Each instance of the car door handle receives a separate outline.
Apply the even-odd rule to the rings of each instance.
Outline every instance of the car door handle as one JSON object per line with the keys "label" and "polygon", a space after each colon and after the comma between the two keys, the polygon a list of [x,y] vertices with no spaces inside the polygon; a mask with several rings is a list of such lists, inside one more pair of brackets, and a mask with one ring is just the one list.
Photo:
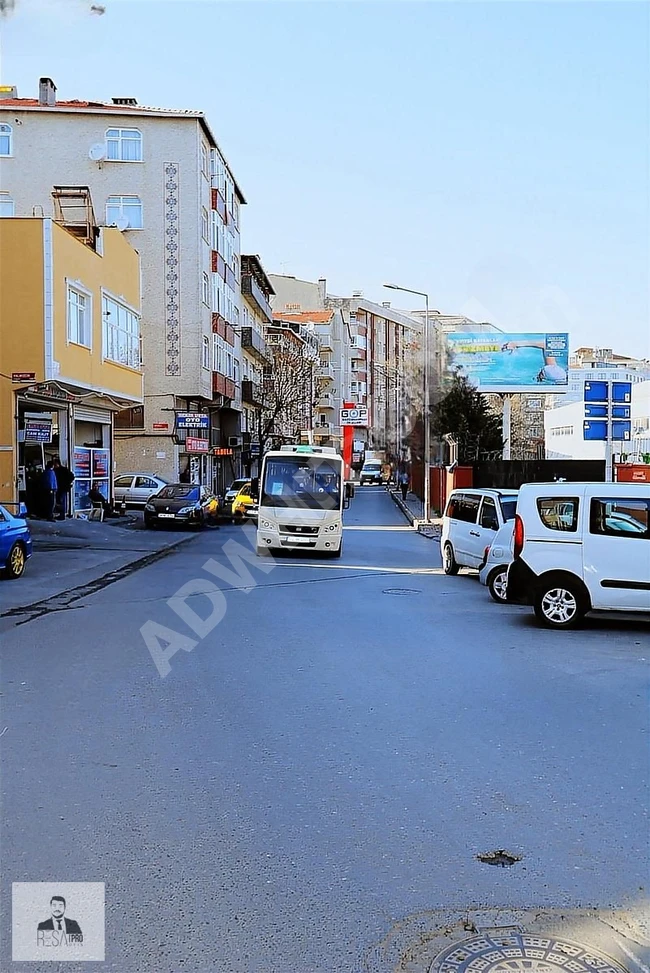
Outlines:
{"label": "car door handle", "polygon": [[472,531],[469,532],[470,536],[481,537],[480,532]]}

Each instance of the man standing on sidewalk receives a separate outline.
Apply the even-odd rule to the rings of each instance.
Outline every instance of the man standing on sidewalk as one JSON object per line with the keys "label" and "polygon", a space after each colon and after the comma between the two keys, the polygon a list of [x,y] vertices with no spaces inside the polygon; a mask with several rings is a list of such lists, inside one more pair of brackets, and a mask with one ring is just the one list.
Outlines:
{"label": "man standing on sidewalk", "polygon": [[58,458],[54,460],[54,471],[57,483],[56,496],[56,505],[60,514],[59,519],[65,520],[68,509],[68,503],[70,490],[75,478],[70,469],[60,463]]}
{"label": "man standing on sidewalk", "polygon": [[47,521],[55,521],[54,513],[57,491],[57,479],[54,470],[52,460],[47,462],[42,478],[44,501],[44,511]]}
{"label": "man standing on sidewalk", "polygon": [[405,502],[407,498],[408,491],[409,485],[409,476],[407,471],[403,470],[400,474],[399,478],[399,482],[403,501]]}

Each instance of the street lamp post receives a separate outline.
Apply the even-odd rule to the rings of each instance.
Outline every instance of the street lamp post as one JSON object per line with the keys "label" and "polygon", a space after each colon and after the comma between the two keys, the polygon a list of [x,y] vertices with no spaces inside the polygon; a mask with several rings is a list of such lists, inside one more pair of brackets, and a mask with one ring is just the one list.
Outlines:
{"label": "street lamp post", "polygon": [[430,456],[431,452],[430,431],[429,348],[429,297],[427,293],[393,284],[383,284],[386,288],[416,295],[424,298],[425,304],[425,320],[423,332],[423,370],[424,374],[423,383],[424,402],[423,407],[424,449],[424,523],[430,523]]}

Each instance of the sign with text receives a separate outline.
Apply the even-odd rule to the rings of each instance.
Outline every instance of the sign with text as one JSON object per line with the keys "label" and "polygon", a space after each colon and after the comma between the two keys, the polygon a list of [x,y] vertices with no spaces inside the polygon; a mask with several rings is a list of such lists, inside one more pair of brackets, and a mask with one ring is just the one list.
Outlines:
{"label": "sign with text", "polygon": [[345,407],[340,410],[340,425],[345,426],[351,426],[362,427],[368,425],[368,407],[359,405],[352,408]]}
{"label": "sign with text", "polygon": [[28,961],[42,963],[49,961],[57,963],[103,962],[105,958],[105,883],[60,881],[56,882],[14,882],[12,886],[12,958],[14,962]]}
{"label": "sign with text", "polygon": [[40,419],[32,418],[25,418],[25,442],[36,443],[50,443],[52,440],[52,422],[51,418]]}
{"label": "sign with text", "polygon": [[12,382],[18,383],[27,382],[33,382],[35,378],[35,372],[12,372],[11,378]]}
{"label": "sign with text", "polygon": [[208,429],[210,425],[210,416],[204,413],[178,413],[176,416],[176,425],[177,429]]}
{"label": "sign with text", "polygon": [[566,391],[568,384],[569,352],[569,335],[565,333],[548,333],[456,332],[447,335],[448,369],[451,374],[457,374],[464,377],[482,393],[512,393],[539,392],[551,387],[557,392]]}
{"label": "sign with text", "polygon": [[189,453],[208,453],[209,449],[209,443],[207,439],[201,439],[187,436],[185,443],[186,451]]}

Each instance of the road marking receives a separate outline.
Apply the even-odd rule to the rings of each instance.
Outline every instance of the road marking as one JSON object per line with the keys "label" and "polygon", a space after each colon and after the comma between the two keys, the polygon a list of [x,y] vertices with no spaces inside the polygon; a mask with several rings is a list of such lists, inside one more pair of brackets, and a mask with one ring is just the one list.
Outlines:
{"label": "road marking", "polygon": [[344,526],[343,530],[374,531],[399,531],[412,532],[416,529],[412,526]]}

